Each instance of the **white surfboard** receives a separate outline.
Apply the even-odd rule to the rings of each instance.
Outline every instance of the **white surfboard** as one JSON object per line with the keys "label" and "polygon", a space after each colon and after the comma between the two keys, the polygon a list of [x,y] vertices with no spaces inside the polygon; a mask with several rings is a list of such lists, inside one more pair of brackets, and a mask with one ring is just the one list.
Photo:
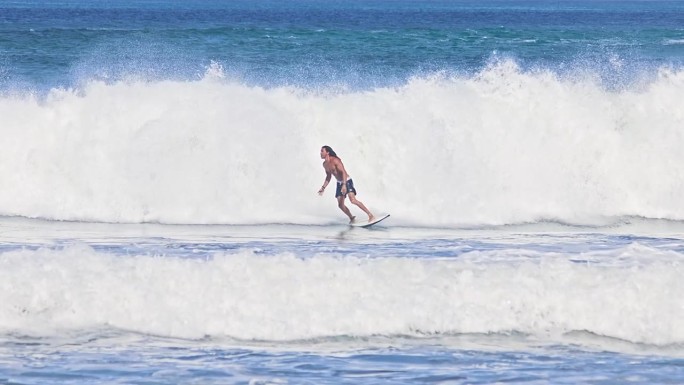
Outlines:
{"label": "white surfboard", "polygon": [[349,226],[356,227],[360,227],[367,228],[376,224],[389,217],[389,213],[384,215],[377,216],[372,220],[374,221],[369,221],[361,219],[362,220],[358,219],[354,222],[349,224],[351,225]]}

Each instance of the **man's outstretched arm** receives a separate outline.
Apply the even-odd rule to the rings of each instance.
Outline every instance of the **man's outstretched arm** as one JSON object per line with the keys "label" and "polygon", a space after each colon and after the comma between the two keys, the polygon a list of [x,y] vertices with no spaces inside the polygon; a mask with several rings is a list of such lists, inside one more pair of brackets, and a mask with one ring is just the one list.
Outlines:
{"label": "man's outstretched arm", "polygon": [[319,190],[317,194],[322,195],[325,189],[329,183],[331,179],[331,174],[330,172],[326,172],[326,178],[322,186]]}

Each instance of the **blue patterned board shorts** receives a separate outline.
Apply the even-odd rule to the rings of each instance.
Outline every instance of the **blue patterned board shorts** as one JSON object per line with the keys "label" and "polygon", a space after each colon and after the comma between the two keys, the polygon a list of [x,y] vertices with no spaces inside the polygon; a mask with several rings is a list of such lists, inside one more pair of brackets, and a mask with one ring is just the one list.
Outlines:
{"label": "blue patterned board shorts", "polygon": [[[351,192],[352,193],[356,194],[356,191],[354,187],[353,181],[351,178],[347,180],[346,184],[347,190],[347,194]],[[336,192],[335,198],[342,196],[343,194],[341,193],[342,183],[341,181],[337,181]]]}

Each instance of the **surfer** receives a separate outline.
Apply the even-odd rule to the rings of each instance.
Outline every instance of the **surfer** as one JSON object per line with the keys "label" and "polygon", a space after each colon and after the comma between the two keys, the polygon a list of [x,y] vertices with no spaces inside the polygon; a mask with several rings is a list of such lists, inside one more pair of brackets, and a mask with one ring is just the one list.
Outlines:
{"label": "surfer", "polygon": [[330,146],[325,146],[321,147],[320,154],[321,159],[324,159],[323,166],[326,173],[326,177],[325,181],[318,193],[322,196],[325,189],[329,183],[333,174],[337,181],[336,197],[338,202],[338,207],[350,218],[350,223],[354,222],[355,218],[345,204],[345,199],[348,195],[351,203],[357,206],[367,214],[370,222],[374,220],[374,215],[367,209],[363,203],[356,198],[356,192],[352,180],[349,176],[342,162]]}

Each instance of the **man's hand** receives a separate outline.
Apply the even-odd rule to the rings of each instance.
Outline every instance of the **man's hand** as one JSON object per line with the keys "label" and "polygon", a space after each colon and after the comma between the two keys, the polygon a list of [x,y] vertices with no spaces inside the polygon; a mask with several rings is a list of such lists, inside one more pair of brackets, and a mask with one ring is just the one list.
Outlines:
{"label": "man's hand", "polygon": [[346,195],[347,193],[346,183],[342,185],[341,190],[342,195]]}
{"label": "man's hand", "polygon": [[326,187],[321,187],[318,192],[318,195],[321,196],[323,195],[325,188]]}

